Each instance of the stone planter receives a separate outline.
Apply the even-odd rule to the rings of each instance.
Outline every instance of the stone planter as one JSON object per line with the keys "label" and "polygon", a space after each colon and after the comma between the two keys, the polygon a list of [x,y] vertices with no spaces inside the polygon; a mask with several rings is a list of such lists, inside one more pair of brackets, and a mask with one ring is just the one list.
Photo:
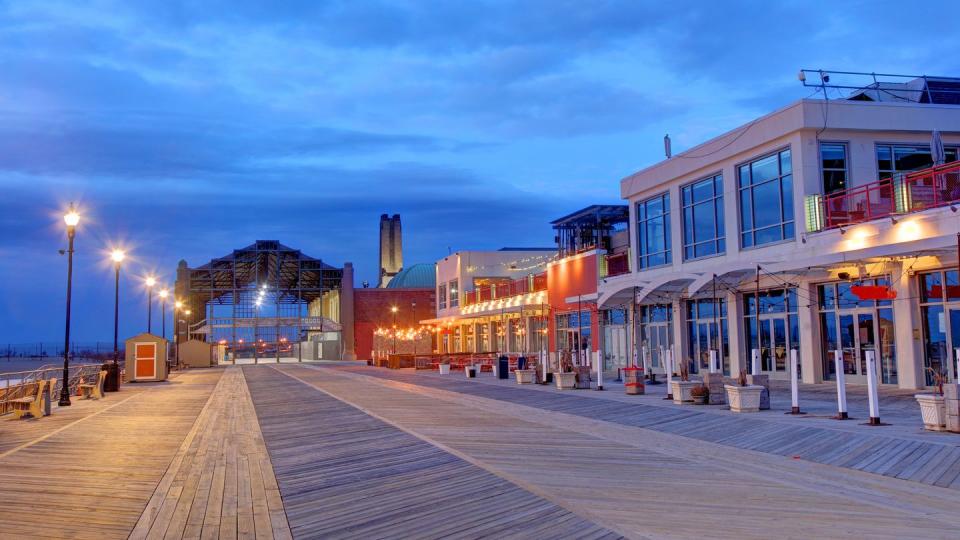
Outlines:
{"label": "stone planter", "polygon": [[450,371],[450,365],[448,364],[439,364],[439,373],[442,375],[448,375]]}
{"label": "stone planter", "polygon": [[516,378],[517,384],[530,384],[534,383],[535,379],[535,371],[532,369],[517,369],[514,371]]}
{"label": "stone planter", "polygon": [[576,373],[572,372],[556,372],[555,377],[556,385],[558,389],[565,390],[574,389],[576,384]]}
{"label": "stone planter", "polygon": [[944,396],[932,394],[917,394],[915,397],[919,404],[925,429],[933,431],[944,431],[946,428],[946,404]]}
{"label": "stone planter", "polygon": [[709,395],[694,395],[693,398],[694,404],[699,405],[706,405],[709,398]]}
{"label": "stone planter", "polygon": [[694,402],[693,398],[691,394],[692,389],[700,385],[700,383],[695,381],[686,381],[674,380],[671,384],[671,390],[673,397],[673,402],[676,404],[681,404],[687,402]]}
{"label": "stone planter", "polygon": [[758,412],[760,407],[760,399],[763,386],[751,385],[744,386],[734,385],[725,385],[727,400],[730,406],[730,410],[737,413]]}

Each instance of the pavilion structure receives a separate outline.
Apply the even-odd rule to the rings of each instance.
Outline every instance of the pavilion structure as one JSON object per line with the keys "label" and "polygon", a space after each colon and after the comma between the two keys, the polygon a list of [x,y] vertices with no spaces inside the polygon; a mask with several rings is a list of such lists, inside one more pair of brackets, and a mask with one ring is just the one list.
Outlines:
{"label": "pavilion structure", "polygon": [[[275,240],[259,240],[255,243],[192,269],[182,260],[178,266],[175,293],[182,306],[175,315],[177,341],[201,339],[224,347],[228,359],[286,357],[313,358],[331,355],[330,347],[340,349],[340,292],[343,269],[306,255]],[[310,346],[309,353],[302,346]]]}

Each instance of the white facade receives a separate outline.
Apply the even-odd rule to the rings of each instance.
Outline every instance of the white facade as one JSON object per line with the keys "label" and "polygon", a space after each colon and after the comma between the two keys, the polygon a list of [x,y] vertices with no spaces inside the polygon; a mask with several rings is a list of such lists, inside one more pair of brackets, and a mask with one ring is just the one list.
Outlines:
{"label": "white facade", "polygon": [[[892,314],[894,324],[864,321],[854,331],[851,363],[858,364],[863,351],[872,348],[879,354],[881,334],[888,348],[895,345],[885,382],[905,388],[924,387],[925,330],[920,306],[917,274],[925,270],[956,269],[960,217],[948,206],[895,216],[896,224],[889,217],[847,227],[819,231],[815,225],[808,230],[805,204],[809,196],[824,194],[821,143],[840,143],[845,149],[846,188],[870,184],[881,178],[879,155],[894,145],[930,146],[932,130],[940,130],[946,147],[960,147],[960,106],[885,102],[802,100],[621,180],[621,196],[630,202],[631,273],[608,278],[600,286],[600,306],[613,307],[633,295],[638,306],[637,327],[642,326],[643,306],[658,305],[671,307],[670,340],[677,356],[693,362],[697,352],[689,334],[706,325],[708,348],[720,347],[710,319],[688,322],[692,300],[711,297],[718,286],[717,299],[725,302],[728,374],[735,375],[749,364],[748,332],[760,322],[761,332],[778,333],[786,326],[786,349],[799,345],[803,380],[817,383],[829,377],[832,367],[823,361],[830,328],[822,320],[834,316],[841,324],[870,318],[869,308],[862,306],[829,316],[818,300],[821,293],[829,295],[831,284],[888,278],[898,298],[882,306],[884,318]],[[694,259],[685,256],[685,231],[692,228],[685,217],[682,187],[717,175],[721,176],[724,252]],[[777,226],[784,239],[747,246],[777,227],[754,230],[748,222],[770,213],[769,183],[751,187],[752,178],[767,178],[769,161],[741,171],[740,167],[780,151],[779,182],[789,175],[792,189],[775,200],[793,202]],[[662,262],[660,255],[642,259],[652,249],[641,249],[640,233],[656,227],[646,220],[641,228],[637,222],[657,206],[639,205],[661,194],[669,194],[670,263],[644,267],[643,260]],[[792,289],[784,298],[792,315],[779,323],[772,319],[768,327],[763,312],[752,321],[744,316],[754,290],[760,265],[759,290]],[[768,373],[774,377],[785,376],[790,371],[776,368],[782,352],[772,337]],[[857,364],[846,380],[856,383],[864,381]],[[650,342],[643,328],[638,328],[638,345]]]}

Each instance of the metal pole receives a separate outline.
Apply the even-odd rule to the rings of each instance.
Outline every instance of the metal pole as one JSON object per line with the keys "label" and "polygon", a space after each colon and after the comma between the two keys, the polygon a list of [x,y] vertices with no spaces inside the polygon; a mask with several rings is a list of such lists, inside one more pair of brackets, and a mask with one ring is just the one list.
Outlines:
{"label": "metal pole", "polygon": [[258,333],[259,311],[259,306],[255,306],[255,314],[254,337],[254,350],[255,364],[257,364],[259,355],[258,346],[259,348]]}
{"label": "metal pole", "polygon": [[[760,278],[760,273],[761,267],[757,264],[755,283],[755,320],[756,326],[757,348],[758,354],[762,349],[761,341],[760,314],[760,303],[759,298],[760,284],[759,286]],[[760,375],[759,371],[752,371],[752,375]],[[752,368],[757,370],[757,365]],[[755,362],[755,364],[759,364],[759,362]]]}
{"label": "metal pole", "polygon": [[152,333],[152,287],[148,287],[148,333]]}
{"label": "metal pole", "polygon": [[[417,347],[419,335],[419,327],[414,335],[413,342],[413,354],[416,355],[417,353]],[[411,303],[413,319],[413,324],[417,325],[416,311],[416,301]],[[476,348],[476,341],[474,344],[474,348]],[[477,336],[474,336],[475,341]]]}
{"label": "metal pole", "polygon": [[[712,288],[714,324],[717,334],[717,342],[712,344],[715,346],[713,347],[717,352],[717,356],[719,359],[719,355],[722,349],[722,342],[721,331],[719,323],[719,312],[721,305],[717,298],[716,285],[716,275],[714,272],[712,282]],[[711,364],[709,372],[714,373],[713,358],[710,359]]]}
{"label": "metal pole", "polygon": [[120,264],[119,262],[115,264],[115,296],[114,331],[113,358],[113,362],[115,366],[118,365],[118,316],[119,294],[119,286]]}
{"label": "metal pole", "polygon": [[837,392],[838,398],[838,413],[835,418],[839,420],[848,420],[848,416],[846,399],[845,376],[843,362],[842,350],[838,349],[834,351]]}
{"label": "metal pole", "polygon": [[66,308],[65,335],[64,357],[63,380],[61,394],[59,401],[59,406],[70,406],[69,381],[69,356],[71,313],[72,277],[72,261],[74,250],[75,227],[69,225],[67,229],[68,239],[68,266]]}

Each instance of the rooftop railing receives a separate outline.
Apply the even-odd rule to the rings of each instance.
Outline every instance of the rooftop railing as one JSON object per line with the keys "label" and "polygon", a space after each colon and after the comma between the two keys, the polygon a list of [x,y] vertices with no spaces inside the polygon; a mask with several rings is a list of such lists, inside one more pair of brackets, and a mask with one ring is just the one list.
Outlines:
{"label": "rooftop railing", "polygon": [[611,277],[626,274],[630,272],[630,250],[623,252],[604,255],[601,259],[600,278]]}
{"label": "rooftop railing", "polygon": [[879,180],[872,183],[825,195],[808,196],[805,204],[807,232],[814,232],[853,225],[896,215],[909,214],[960,202],[960,161]]}
{"label": "rooftop railing", "polygon": [[547,285],[546,272],[528,276],[507,282],[477,288],[463,293],[461,304],[464,307],[492,300],[511,297],[519,295],[543,291],[547,290]]}

